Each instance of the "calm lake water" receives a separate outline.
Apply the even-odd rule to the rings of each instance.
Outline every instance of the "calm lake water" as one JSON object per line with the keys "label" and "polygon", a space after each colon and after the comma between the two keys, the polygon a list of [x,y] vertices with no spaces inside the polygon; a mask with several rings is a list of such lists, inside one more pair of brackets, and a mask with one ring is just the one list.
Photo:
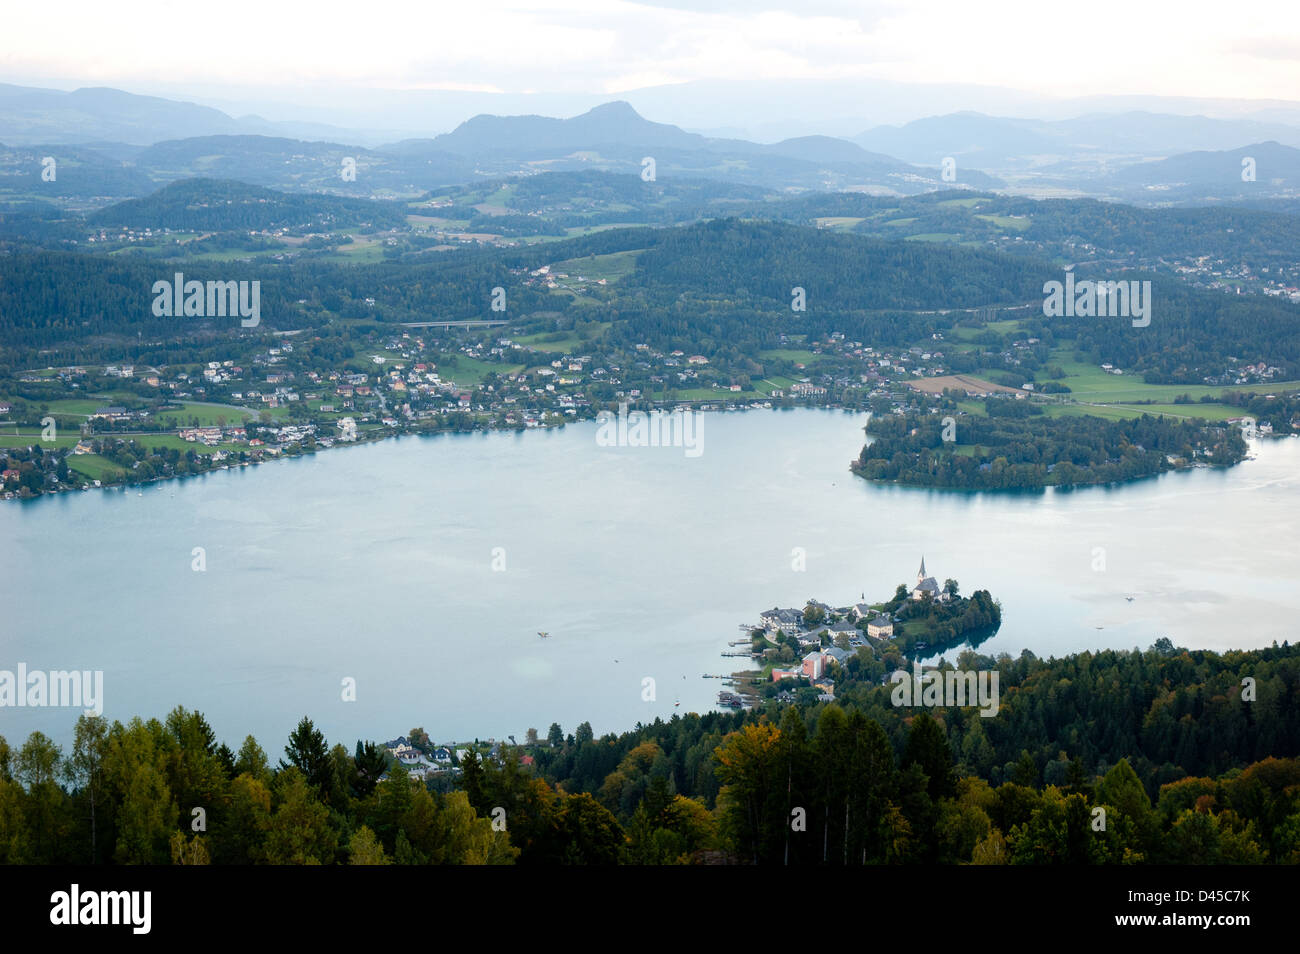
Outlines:
{"label": "calm lake water", "polygon": [[[177,704],[200,710],[233,748],[250,732],[275,756],[301,715],[309,714],[332,742],[391,738],[421,724],[437,740],[515,736],[559,722],[567,733],[585,719],[600,733],[713,706],[721,682],[701,675],[728,673],[746,661],[719,655],[762,610],[817,598],[835,605],[885,598],[914,576],[923,553],[932,576],[957,578],[964,593],[987,587],[1004,605],[1003,629],[979,651],[1060,655],[1089,648],[1145,648],[1162,634],[1192,648],[1258,647],[1295,638],[1300,606],[1297,490],[1300,440],[1255,442],[1256,458],[1228,471],[1196,470],[1120,487],[1036,494],[969,494],[869,485],[847,471],[862,444],[863,415],[805,410],[710,414],[703,425],[703,454],[692,458],[676,447],[598,447],[594,422],[549,432],[405,438],[137,489],[86,492],[0,506],[0,668],[104,670],[104,713],[111,718],[163,716]],[[13,744],[38,728],[67,745],[77,709],[2,708],[0,730]],[[356,702],[342,701],[343,679],[356,680]],[[206,572],[191,570],[195,546],[206,552]],[[794,548],[806,551],[806,571],[792,570]],[[655,679],[655,701],[643,701],[644,678]]]}

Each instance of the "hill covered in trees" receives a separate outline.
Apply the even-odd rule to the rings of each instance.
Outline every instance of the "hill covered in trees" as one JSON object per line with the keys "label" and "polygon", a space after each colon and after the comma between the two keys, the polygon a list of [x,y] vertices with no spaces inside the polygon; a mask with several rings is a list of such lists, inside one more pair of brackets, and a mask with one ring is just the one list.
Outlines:
{"label": "hill covered in trees", "polygon": [[[1044,261],[1005,249],[884,239],[771,221],[713,218],[668,228],[628,227],[524,247],[454,249],[429,256],[433,238],[380,244],[377,261],[329,259],[330,249],[263,243],[227,260],[179,261],[174,240],[155,248],[133,247],[131,258],[155,257],[147,282],[124,273],[123,256],[96,254],[87,243],[69,247],[65,259],[28,241],[0,242],[0,272],[6,328],[0,343],[42,346],[82,335],[175,333],[140,310],[160,269],[182,269],[200,279],[259,279],[267,326],[287,329],[358,317],[377,322],[500,317],[487,309],[492,287],[505,288],[511,297],[504,317],[529,329],[536,313],[564,316],[610,325],[611,344],[665,346],[727,360],[739,373],[761,374],[757,351],[779,347],[782,335],[824,340],[834,333],[880,348],[931,342],[980,309],[1020,306],[1024,334],[1070,347],[1088,362],[1113,364],[1152,383],[1234,384],[1231,369],[1263,361],[1279,381],[1300,377],[1300,308],[1276,297],[1194,289],[1170,277],[1153,279],[1150,324],[1134,328],[1127,319],[1040,316],[1044,285],[1062,274]],[[395,229],[405,223],[404,206],[361,199],[279,193],[228,181],[189,180],[93,214],[85,224],[216,232],[203,247],[228,257],[227,237],[265,230],[328,231]],[[622,260],[613,280],[574,289],[543,289],[524,272],[563,262],[576,271],[602,257]],[[553,232],[562,226],[517,210],[489,216],[467,206],[470,226],[521,235]],[[49,207],[31,203],[8,213],[0,226],[35,235],[67,237],[71,220],[52,218]],[[947,365],[1000,365],[1000,353],[943,345]],[[665,193],[664,201],[708,206],[715,197],[680,186]],[[1117,212],[1123,241],[1145,220],[1135,211],[1130,222]],[[931,199],[936,215],[968,214]],[[1123,271],[1103,277],[1150,279],[1147,273]],[[1200,235],[1211,223],[1198,220],[1186,229]],[[513,187],[519,195],[541,187],[530,183]],[[612,199],[621,195],[617,182],[606,187]],[[808,211],[835,211],[809,201]],[[714,211],[735,207],[720,199]]]}
{"label": "hill covered in trees", "polygon": [[[1035,293],[1046,272],[1019,259],[994,253],[856,238],[787,225],[724,220],[671,229],[624,228],[530,248],[454,251],[433,260],[354,265],[312,261],[289,264],[202,261],[184,265],[187,280],[260,280],[264,324],[274,328],[301,327],[341,318],[364,318],[373,322],[497,317],[488,307],[494,286],[509,291],[508,316],[519,319],[539,311],[611,322],[615,342],[657,342],[723,356],[753,355],[761,347],[776,347],[780,334],[828,334],[833,330],[897,344],[952,324],[952,317],[931,313],[957,293],[974,305]],[[152,282],[172,275],[171,265],[19,245],[0,251],[0,309],[8,320],[0,333],[0,344],[33,346],[99,334],[173,334],[194,328],[194,319],[159,319],[150,313]],[[636,257],[633,272],[604,289],[591,289],[583,300],[549,293],[523,274],[542,265],[619,254]],[[234,193],[249,199],[190,210],[184,190],[165,202],[194,227],[194,216],[234,216],[267,222],[322,206],[334,211],[355,200],[286,196],[263,203],[242,187]],[[804,288],[806,310],[792,310],[794,287]]]}
{"label": "hill covered in trees", "polygon": [[213,231],[286,229],[319,231],[352,227],[397,228],[405,224],[404,208],[401,204],[347,197],[281,192],[232,180],[188,179],[165,186],[147,197],[126,200],[89,215],[86,220],[89,225],[102,227],[113,226],[191,231]]}

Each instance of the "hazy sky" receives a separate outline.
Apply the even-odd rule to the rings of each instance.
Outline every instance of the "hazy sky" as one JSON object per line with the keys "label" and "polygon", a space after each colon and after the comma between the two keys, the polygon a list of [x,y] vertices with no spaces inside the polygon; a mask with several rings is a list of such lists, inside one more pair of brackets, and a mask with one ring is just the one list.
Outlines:
{"label": "hazy sky", "polygon": [[40,3],[7,1],[0,38],[0,80],[29,85],[110,85],[137,91],[157,91],[168,85],[287,92],[322,86],[612,93],[696,79],[868,77],[910,82],[990,84],[1059,95],[1128,93],[1300,100],[1300,4],[1293,0],[1236,3],[1202,0],[1096,0],[1062,3],[1046,0],[646,0],[547,0],[540,2],[393,0],[378,3],[235,0],[220,3],[80,0]]}

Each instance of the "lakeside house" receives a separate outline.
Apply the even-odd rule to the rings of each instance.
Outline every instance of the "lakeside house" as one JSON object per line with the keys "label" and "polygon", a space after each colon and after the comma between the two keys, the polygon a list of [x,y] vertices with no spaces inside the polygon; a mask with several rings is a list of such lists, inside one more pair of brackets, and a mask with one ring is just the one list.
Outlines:
{"label": "lakeside house", "polygon": [[824,629],[830,633],[832,641],[842,635],[847,638],[860,635],[860,630],[853,624],[845,620],[839,620]]}
{"label": "lakeside house", "polygon": [[180,438],[189,442],[199,442],[209,445],[214,445],[222,439],[222,429],[216,425],[209,427],[192,427],[179,429],[178,434]]}
{"label": "lakeside house", "polygon": [[792,608],[774,608],[760,614],[760,621],[767,633],[774,634],[780,630],[792,634],[801,629],[803,624],[803,611]]}
{"label": "lakeside house", "polygon": [[868,621],[867,630],[868,635],[875,638],[886,639],[892,638],[893,634],[893,620],[887,616],[881,615],[873,618]]}

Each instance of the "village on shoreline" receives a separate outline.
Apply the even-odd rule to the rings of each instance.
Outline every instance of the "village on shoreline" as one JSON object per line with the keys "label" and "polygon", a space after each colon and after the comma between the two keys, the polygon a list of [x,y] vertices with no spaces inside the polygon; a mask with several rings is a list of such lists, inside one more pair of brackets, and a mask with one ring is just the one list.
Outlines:
{"label": "village on shoreline", "polygon": [[[908,669],[915,660],[934,651],[977,639],[991,627],[960,624],[944,629],[941,623],[971,619],[971,609],[994,608],[993,630],[1000,624],[1000,608],[983,589],[964,599],[955,580],[940,582],[928,573],[924,556],[912,584],[899,584],[891,600],[869,604],[864,597],[851,605],[835,607],[811,598],[802,609],[775,607],[760,613],[758,623],[741,625],[747,636],[733,641],[724,656],[750,658],[758,667],[726,676],[705,674],[704,678],[721,678],[728,687],[718,692],[717,708],[728,712],[749,709],[773,700],[779,704],[835,701],[837,685],[867,680],[873,685],[888,684],[891,672]],[[533,765],[532,747],[565,744],[566,736],[556,723],[543,736],[530,727],[522,743],[510,735],[504,741],[493,738],[471,742],[435,742],[420,728],[382,744],[392,766],[400,765],[411,776],[430,783],[457,778],[462,760],[472,752],[478,759],[504,760],[509,750],[519,750],[520,765]],[[588,722],[576,728],[577,738],[590,738],[593,732]]]}
{"label": "village on shoreline", "polygon": [[834,701],[837,682],[867,680],[883,685],[893,670],[906,668],[912,660],[993,632],[1001,623],[1001,608],[984,589],[967,599],[960,596],[957,580],[947,579],[942,585],[927,572],[924,556],[912,585],[900,584],[889,601],[868,604],[865,597],[851,605],[834,607],[811,598],[802,609],[774,607],[761,613],[757,624],[742,624],[747,637],[733,641],[725,656],[748,656],[759,668],[739,671],[726,678],[730,688],[718,692],[718,706],[727,709],[748,708],[768,699],[793,703],[797,688],[823,702]]}

